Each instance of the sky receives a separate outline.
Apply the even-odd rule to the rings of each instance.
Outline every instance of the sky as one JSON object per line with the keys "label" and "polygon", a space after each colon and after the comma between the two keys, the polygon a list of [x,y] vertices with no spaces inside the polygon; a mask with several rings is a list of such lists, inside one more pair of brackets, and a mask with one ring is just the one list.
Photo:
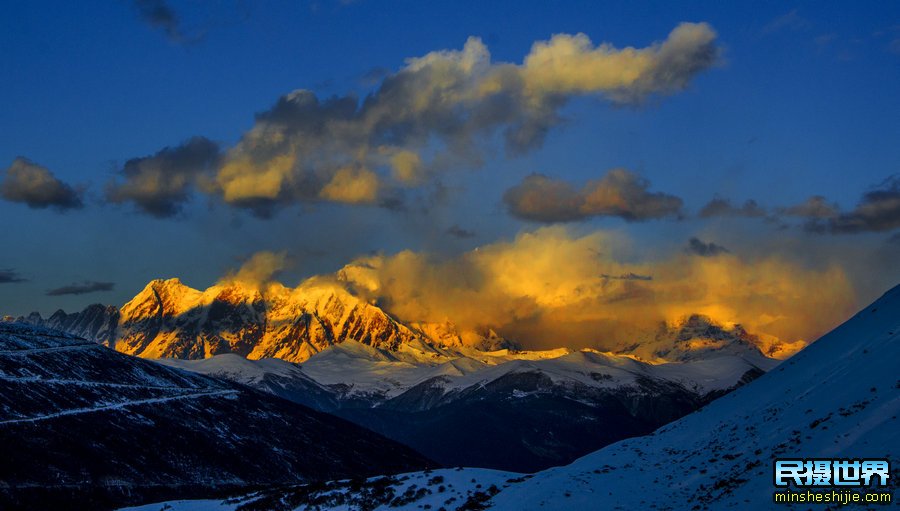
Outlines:
{"label": "sky", "polygon": [[12,2],[4,5],[0,25],[0,208],[4,229],[0,263],[0,314],[71,312],[94,302],[122,305],[154,278],[178,277],[195,288],[206,288],[257,255],[274,264],[264,275],[292,286],[313,275],[332,275],[408,321],[449,319],[479,327],[500,325],[519,337],[563,337],[590,345],[598,335],[622,335],[632,318],[669,319],[697,311],[787,340],[813,339],[900,281],[900,4],[889,2],[481,2],[91,0],[83,2]]}

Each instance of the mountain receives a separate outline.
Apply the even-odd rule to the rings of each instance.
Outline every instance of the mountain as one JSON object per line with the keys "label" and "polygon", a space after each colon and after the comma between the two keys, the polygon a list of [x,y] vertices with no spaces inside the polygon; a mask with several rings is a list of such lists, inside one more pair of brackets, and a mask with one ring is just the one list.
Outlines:
{"label": "mountain", "polygon": [[[887,458],[893,467],[888,491],[896,492],[900,470],[900,422],[900,385],[896,362],[900,357],[900,285],[855,316],[767,374],[650,435],[628,439],[606,447],[567,465],[524,476],[476,469],[445,470],[407,474],[400,477],[376,477],[361,483],[334,482],[317,487],[301,486],[250,495],[227,502],[218,501],[173,503],[172,510],[250,510],[258,503],[272,509],[304,509],[309,502],[330,502],[351,510],[430,509],[462,510],[467,509],[527,510],[609,509],[710,510],[773,508],[773,460],[777,458]],[[803,509],[839,509],[838,504],[816,504]]]}
{"label": "mountain", "polygon": [[104,344],[108,344],[115,337],[119,319],[119,312],[117,307],[98,304],[92,304],[80,312],[68,314],[62,310],[58,310],[46,319],[42,318],[39,313],[34,312],[24,317],[20,317],[15,321],[39,326],[68,333],[81,338]]}
{"label": "mountain", "polygon": [[475,351],[436,365],[415,364],[397,358],[394,353],[347,340],[316,355],[300,366],[275,359],[247,360],[229,354],[202,360],[159,360],[171,366],[229,378],[345,418],[412,447],[447,466],[475,466],[507,470],[532,471],[566,463],[620,439],[649,432],[696,409],[712,399],[755,378],[776,363],[756,352],[754,356],[722,355],[683,363],[649,364],[628,357],[588,350],[573,352],[565,349],[543,352]]}
{"label": "mountain", "polygon": [[511,345],[490,330],[483,336],[474,332],[460,332],[451,324],[417,324],[413,327],[402,324],[378,307],[355,296],[338,283],[326,278],[310,279],[296,288],[288,288],[278,283],[258,284],[233,281],[220,283],[202,291],[188,287],[177,278],[152,281],[121,309],[93,305],[79,313],[67,314],[60,311],[45,319],[35,312],[17,321],[58,329],[99,342],[122,352],[146,358],[198,359],[225,353],[233,353],[252,359],[272,357],[295,362],[303,361],[330,346],[349,340],[392,351],[413,360],[447,359],[440,346],[460,345],[464,342],[491,347],[505,347]]}
{"label": "mountain", "polygon": [[[437,323],[401,322],[385,310],[352,293],[338,277],[313,277],[293,289],[277,283],[260,283],[226,280],[201,291],[187,286],[177,278],[151,281],[142,291],[120,308],[95,304],[81,312],[69,314],[59,311],[44,320],[37,312],[17,319],[22,322],[61,330],[98,342],[122,352],[146,358],[201,359],[224,353],[234,353],[249,359],[277,358],[292,362],[302,362],[330,347],[350,340],[390,353],[393,357],[415,364],[434,365],[478,352],[493,352],[518,348],[516,343],[499,335],[489,327],[473,330],[461,329],[450,321]],[[616,352],[654,362],[677,362],[722,355],[757,356],[762,348],[769,357],[782,357],[791,353],[792,344],[757,337],[737,325],[723,326],[703,315],[690,315],[673,324],[661,324],[658,330],[628,341],[620,341]]]}
{"label": "mountain", "polygon": [[721,355],[733,355],[760,360],[765,357],[785,358],[781,355],[790,354],[791,343],[764,343],[759,337],[748,332],[739,324],[726,326],[716,322],[707,316],[693,313],[671,324],[661,324],[653,336],[639,339],[634,343],[617,351],[617,353],[636,356],[643,360],[659,362],[680,362],[703,359]]}
{"label": "mountain", "polygon": [[[531,471],[568,463],[580,456],[621,439],[650,432],[763,373],[777,363],[758,351],[759,340],[738,325],[724,326],[697,314],[671,325],[661,325],[648,341],[622,348],[620,354],[570,350],[522,351],[488,327],[477,332],[461,330],[451,322],[404,324],[374,304],[357,297],[334,278],[315,277],[296,287],[226,280],[200,292],[175,279],[153,281],[120,309],[91,307],[76,315],[55,314],[46,321],[35,315],[24,319],[36,325],[53,321],[59,325],[116,325],[89,330],[92,339],[126,353],[206,374],[224,377],[315,409],[337,415],[410,446],[446,465],[471,465],[508,470]],[[475,417],[482,431],[474,435],[467,427]]]}
{"label": "mountain", "polygon": [[428,466],[432,463],[410,449],[343,420],[227,380],[200,375],[118,353],[92,341],[30,325],[0,322],[0,445],[4,445],[0,474],[0,509],[105,509],[116,505],[164,498],[210,495],[240,488],[399,472]]}

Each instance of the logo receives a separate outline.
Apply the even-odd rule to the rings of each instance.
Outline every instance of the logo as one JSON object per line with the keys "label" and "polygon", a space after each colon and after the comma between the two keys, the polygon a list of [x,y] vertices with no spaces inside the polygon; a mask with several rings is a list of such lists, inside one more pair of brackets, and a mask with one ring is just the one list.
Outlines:
{"label": "logo", "polygon": [[889,460],[885,459],[776,459],[774,465],[774,485],[780,489],[773,493],[773,502],[778,503],[836,503],[842,505],[864,503],[890,504],[892,500],[892,492],[877,489],[887,486],[891,477]]}
{"label": "logo", "polygon": [[799,488],[814,487],[831,487],[835,486],[850,487],[868,487],[873,484],[877,486],[886,486],[890,477],[890,467],[888,459],[777,459],[775,463],[774,477],[776,487],[787,487],[791,485]]}

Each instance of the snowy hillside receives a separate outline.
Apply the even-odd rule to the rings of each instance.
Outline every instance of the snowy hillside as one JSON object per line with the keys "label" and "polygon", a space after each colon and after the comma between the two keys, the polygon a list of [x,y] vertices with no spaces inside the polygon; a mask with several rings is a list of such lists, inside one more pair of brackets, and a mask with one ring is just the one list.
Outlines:
{"label": "snowy hillside", "polygon": [[[438,364],[412,363],[396,353],[348,340],[315,355],[300,366],[275,359],[246,360],[230,353],[200,360],[159,359],[160,363],[189,370],[225,377],[309,406],[338,415],[412,447],[434,460],[450,466],[475,466],[508,470],[531,471],[570,462],[578,457],[623,438],[645,434],[702,406],[706,402],[762,374],[777,363],[756,351],[730,355],[718,352],[706,354],[711,358],[678,363],[649,364],[623,356],[589,350],[573,352],[564,349],[539,352],[494,351],[484,352],[471,349],[445,349],[445,354],[458,357]],[[476,434],[467,426],[474,422],[480,424]]]}
{"label": "snowy hillside", "polygon": [[[650,436],[623,441],[581,459],[569,466],[542,472],[526,484],[514,486],[492,500],[496,509],[636,509],[641,508],[680,509],[686,501],[710,509],[742,509],[755,506],[768,506],[772,499],[772,461],[778,457],[809,458],[890,458],[896,475],[900,464],[900,374],[897,363],[900,358],[900,287],[895,287],[883,297],[767,375]],[[700,475],[700,466],[709,471]]]}
{"label": "snowy hillside", "polygon": [[3,447],[0,468],[0,509],[108,509],[114,504],[146,501],[146,495],[196,496],[261,484],[287,483],[403,471],[432,464],[412,450],[344,421],[236,383],[180,370],[118,353],[96,343],[65,334],[23,324],[0,322],[0,443]]}
{"label": "snowy hillside", "polygon": [[[602,449],[567,465],[497,484],[480,470],[466,469],[457,473],[465,488],[455,490],[470,496],[478,492],[491,494],[474,509],[456,501],[443,503],[445,510],[476,509],[520,510],[631,509],[767,509],[772,507],[774,458],[890,458],[893,470],[891,490],[896,491],[900,465],[900,372],[896,369],[900,354],[900,285],[867,308],[766,375],[699,410],[647,436],[625,440]],[[423,509],[424,497],[440,490],[438,484],[426,484],[417,488],[423,496],[398,504],[382,501],[366,509]],[[174,504],[173,511],[222,509],[217,502]],[[334,490],[307,488],[304,503]],[[279,509],[309,509],[299,502]],[[360,504],[351,504],[335,509],[363,509]],[[345,490],[361,496],[368,489]],[[838,509],[820,504],[814,509]],[[410,475],[422,482],[424,474]],[[493,483],[497,488],[484,492]]]}

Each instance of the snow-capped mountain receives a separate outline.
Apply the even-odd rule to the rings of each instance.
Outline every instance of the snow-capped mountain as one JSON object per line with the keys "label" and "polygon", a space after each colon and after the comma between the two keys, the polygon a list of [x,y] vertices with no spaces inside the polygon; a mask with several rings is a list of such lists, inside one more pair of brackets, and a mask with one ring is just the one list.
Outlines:
{"label": "snow-capped mountain", "polygon": [[17,323],[0,322],[0,443],[3,447],[0,473],[0,509],[108,509],[115,503],[139,502],[149,495],[196,496],[264,484],[275,484],[369,475],[385,471],[396,472],[431,465],[426,459],[405,446],[334,417],[227,380],[200,375],[115,352],[99,344],[64,333]]}
{"label": "snow-capped mountain", "polygon": [[[293,289],[274,282],[264,284],[227,280],[201,291],[187,286],[177,278],[152,281],[130,301],[121,307],[93,305],[81,312],[69,314],[59,311],[45,319],[35,312],[17,321],[58,329],[102,343],[122,352],[146,358],[201,359],[224,353],[234,353],[250,359],[277,358],[292,362],[302,362],[334,345],[352,341],[390,353],[392,357],[418,365],[432,365],[471,355],[477,359],[481,352],[495,352],[519,347],[487,327],[477,331],[460,329],[450,321],[438,323],[403,323],[377,305],[360,298],[335,277],[313,277]],[[653,362],[685,361],[726,354],[758,358],[761,341],[738,325],[722,326],[703,316],[692,315],[673,325],[661,324],[658,330],[636,339],[621,342],[618,352]],[[767,356],[784,355],[772,350]]]}
{"label": "snow-capped mountain", "polygon": [[703,315],[693,314],[680,319],[673,324],[662,324],[654,335],[641,338],[634,343],[616,351],[617,353],[633,355],[647,361],[662,362],[691,361],[723,355],[734,355],[759,361],[768,357],[783,358],[780,349],[787,346],[777,343],[768,347],[763,355],[761,349],[764,345],[757,336],[746,331],[740,324],[722,325]]}
{"label": "snow-capped mountain", "polygon": [[[522,351],[488,327],[478,332],[460,330],[452,322],[404,324],[374,304],[359,298],[335,278],[315,277],[292,289],[279,284],[225,280],[201,292],[175,279],[153,281],[120,309],[93,306],[78,314],[57,313],[46,320],[30,315],[25,321],[68,328],[123,352],[206,374],[221,376],[314,408],[336,414],[406,444],[443,463],[531,471],[565,463],[624,437],[645,434],[770,369],[776,362],[759,352],[756,338],[738,325],[721,326],[702,316],[691,316],[674,325],[662,325],[646,342],[621,347],[621,354],[568,350]],[[483,434],[469,437],[463,427],[472,416],[482,416]],[[436,434],[449,442],[435,442]]]}
{"label": "snow-capped mountain", "polygon": [[[773,508],[773,460],[777,458],[888,458],[892,468],[889,490],[895,493],[900,475],[900,381],[896,365],[900,355],[900,285],[855,316],[767,374],[695,412],[648,435],[617,442],[567,465],[524,476],[473,469],[411,473],[399,477],[370,479],[363,483],[334,482],[319,488],[303,486],[228,501],[171,503],[173,511],[243,510],[288,495],[295,497],[285,509],[305,509],[310,502],[334,502],[348,510],[422,509],[425,505],[448,510],[476,509],[519,510],[619,509],[708,510]],[[801,509],[841,509],[841,504],[810,504]],[[881,509],[860,504],[859,509]]]}
{"label": "snow-capped mountain", "polygon": [[[461,350],[454,359],[429,365],[401,359],[394,352],[347,340],[314,356],[301,365],[269,359],[248,360],[228,354],[201,360],[160,359],[162,364],[229,378],[348,419],[411,446],[435,460],[449,466],[463,465],[526,471],[567,463],[582,455],[626,437],[645,434],[700,407],[709,400],[755,378],[777,363],[757,353],[746,356],[720,354],[711,358],[678,363],[650,364],[627,357],[593,350],[573,351],[565,349],[533,352]],[[466,426],[478,423],[477,434]]]}
{"label": "snow-capped mountain", "polygon": [[481,346],[504,347],[511,345],[490,330],[483,336],[473,332],[460,332],[451,324],[417,324],[413,327],[402,324],[378,307],[355,296],[338,283],[324,278],[310,279],[294,289],[275,283],[260,285],[233,281],[217,284],[203,291],[192,288],[175,279],[152,281],[131,300],[119,309],[94,305],[79,313],[66,314],[60,310],[46,320],[36,313],[17,319],[22,322],[59,329],[99,342],[125,353],[147,358],[198,359],[224,353],[234,353],[252,359],[272,357],[299,363],[330,346],[350,340],[390,351],[412,360],[447,359],[440,346],[461,346],[465,342]]}
{"label": "snow-capped mountain", "polygon": [[81,338],[105,344],[115,337],[119,319],[119,312],[117,307],[98,304],[92,304],[80,312],[68,314],[62,310],[58,310],[46,319],[42,318],[39,313],[34,312],[24,317],[20,317],[15,321],[40,326],[68,333]]}

